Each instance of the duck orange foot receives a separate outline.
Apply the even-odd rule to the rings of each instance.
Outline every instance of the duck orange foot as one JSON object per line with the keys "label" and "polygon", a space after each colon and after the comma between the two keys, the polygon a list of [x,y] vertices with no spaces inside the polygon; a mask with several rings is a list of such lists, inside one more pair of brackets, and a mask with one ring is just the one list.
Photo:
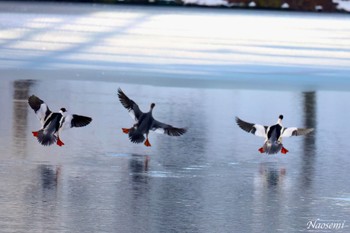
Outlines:
{"label": "duck orange foot", "polygon": [[148,137],[144,143],[145,146],[150,147],[151,147],[151,145],[148,139]]}
{"label": "duck orange foot", "polygon": [[285,154],[289,152],[286,148],[282,147],[281,152],[283,154]]}
{"label": "duck orange foot", "polygon": [[122,129],[123,133],[128,134],[130,130],[131,129],[123,128]]}
{"label": "duck orange foot", "polygon": [[58,138],[57,141],[57,145],[61,147],[62,146],[65,144],[59,139],[61,138]]}
{"label": "duck orange foot", "polygon": [[264,153],[265,151],[263,147],[262,147],[257,150],[261,153]]}
{"label": "duck orange foot", "polygon": [[38,137],[38,131],[36,131],[32,132],[32,133],[34,137]]}

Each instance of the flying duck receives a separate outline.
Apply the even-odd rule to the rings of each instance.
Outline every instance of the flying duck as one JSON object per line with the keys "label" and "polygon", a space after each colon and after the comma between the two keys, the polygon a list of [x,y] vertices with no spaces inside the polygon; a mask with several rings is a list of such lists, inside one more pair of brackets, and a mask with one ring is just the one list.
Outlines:
{"label": "flying duck", "polygon": [[283,147],[282,138],[286,137],[295,136],[305,135],[313,131],[313,128],[304,128],[290,127],[286,128],[282,126],[283,115],[280,115],[278,119],[277,124],[270,126],[265,126],[257,124],[246,122],[237,117],[236,118],[236,122],[240,128],[247,132],[248,132],[260,137],[265,137],[265,141],[263,147],[259,148],[259,153],[275,154],[281,151],[282,154],[285,154],[289,151]]}
{"label": "flying duck", "polygon": [[41,123],[42,127],[39,131],[32,132],[33,136],[38,138],[39,143],[45,146],[48,146],[56,142],[58,146],[63,146],[64,144],[60,139],[59,134],[62,130],[74,127],[82,127],[88,125],[92,120],[92,118],[84,116],[73,114],[69,114],[65,108],[61,108],[59,112],[51,112],[49,108],[45,102],[36,96],[33,95],[28,98],[28,102],[30,106],[34,111]]}
{"label": "flying duck", "polygon": [[149,131],[151,130],[158,133],[165,134],[171,136],[179,136],[184,134],[188,130],[185,128],[177,128],[167,124],[158,121],[154,119],[152,115],[152,111],[156,104],[151,103],[149,112],[145,113],[141,111],[138,105],[132,100],[128,98],[120,88],[118,90],[118,96],[121,103],[128,111],[130,115],[136,123],[130,128],[122,128],[122,131],[129,136],[130,141],[134,143],[140,143],[144,142],[144,146],[150,147],[151,145],[148,138]]}

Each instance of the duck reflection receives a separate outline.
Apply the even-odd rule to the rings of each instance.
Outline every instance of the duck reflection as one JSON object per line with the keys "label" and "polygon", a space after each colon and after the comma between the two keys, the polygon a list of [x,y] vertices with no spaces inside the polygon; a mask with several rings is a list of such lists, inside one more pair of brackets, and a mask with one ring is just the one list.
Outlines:
{"label": "duck reflection", "polygon": [[149,156],[145,155],[142,155],[132,154],[129,163],[129,170],[130,168],[132,178],[134,182],[146,182],[147,180],[146,172],[147,174],[149,167],[149,160],[150,160]]}
{"label": "duck reflection", "polygon": [[131,178],[131,188],[133,191],[133,197],[134,199],[138,199],[146,194],[150,188],[148,183],[149,181],[148,171],[149,167],[149,162],[150,158],[146,155],[142,155],[132,154],[129,163],[129,167]]}
{"label": "duck reflection", "polygon": [[266,163],[261,163],[259,169],[259,173],[262,179],[262,182],[268,187],[273,187],[278,186],[282,184],[284,179],[286,175],[286,168],[282,167],[278,167],[274,164]]}
{"label": "duck reflection", "polygon": [[61,168],[60,166],[46,165],[40,165],[39,167],[41,178],[41,182],[44,193],[46,189],[47,190],[53,190],[57,188],[58,182],[61,172]]}

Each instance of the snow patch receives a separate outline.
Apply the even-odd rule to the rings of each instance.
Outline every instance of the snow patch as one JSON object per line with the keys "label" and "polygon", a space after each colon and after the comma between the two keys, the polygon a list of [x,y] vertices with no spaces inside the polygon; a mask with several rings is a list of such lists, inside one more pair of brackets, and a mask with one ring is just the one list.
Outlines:
{"label": "snow patch", "polygon": [[287,4],[286,2],[282,4],[281,7],[283,9],[288,9],[290,7],[288,3]]}
{"label": "snow patch", "polygon": [[184,4],[193,4],[207,6],[231,6],[227,1],[223,0],[183,0]]}
{"label": "snow patch", "polygon": [[348,0],[333,0],[333,2],[338,4],[337,7],[338,10],[343,10],[349,12],[350,12],[350,1]]}
{"label": "snow patch", "polygon": [[249,3],[248,6],[251,7],[256,7],[256,3],[253,1]]}

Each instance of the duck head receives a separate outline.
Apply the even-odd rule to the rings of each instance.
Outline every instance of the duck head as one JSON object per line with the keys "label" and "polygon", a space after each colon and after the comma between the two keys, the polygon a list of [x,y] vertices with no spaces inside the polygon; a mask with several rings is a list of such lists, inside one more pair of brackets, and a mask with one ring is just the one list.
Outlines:
{"label": "duck head", "polygon": [[152,111],[155,106],[155,103],[151,103],[150,107],[150,111]]}
{"label": "duck head", "polygon": [[63,115],[65,115],[67,112],[68,111],[64,108],[61,108],[59,112]]}
{"label": "duck head", "polygon": [[283,115],[279,115],[279,117],[277,123],[281,125],[282,125]]}

